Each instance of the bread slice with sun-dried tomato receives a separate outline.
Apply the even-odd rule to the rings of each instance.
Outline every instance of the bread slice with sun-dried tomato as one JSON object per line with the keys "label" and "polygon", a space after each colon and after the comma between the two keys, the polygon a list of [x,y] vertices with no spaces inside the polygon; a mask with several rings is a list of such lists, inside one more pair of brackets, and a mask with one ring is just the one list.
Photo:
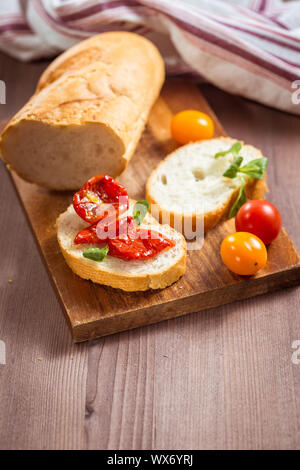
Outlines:
{"label": "bread slice with sun-dried tomato", "polygon": [[[162,251],[152,258],[140,260],[125,260],[108,255],[100,262],[94,261],[83,257],[83,253],[86,249],[96,246],[91,244],[75,244],[74,239],[77,233],[89,225],[78,216],[71,204],[65,213],[60,215],[57,221],[57,232],[58,242],[64,257],[67,263],[74,273],[85,279],[101,284],[121,289],[125,291],[142,291],[150,289],[159,289],[164,288],[172,284],[176,281],[185,273],[186,267],[186,242],[183,236],[168,225],[161,225],[149,214],[147,214],[140,227],[147,229],[151,228],[175,242],[175,246]],[[127,214],[131,216],[135,201],[130,200],[130,206]]]}

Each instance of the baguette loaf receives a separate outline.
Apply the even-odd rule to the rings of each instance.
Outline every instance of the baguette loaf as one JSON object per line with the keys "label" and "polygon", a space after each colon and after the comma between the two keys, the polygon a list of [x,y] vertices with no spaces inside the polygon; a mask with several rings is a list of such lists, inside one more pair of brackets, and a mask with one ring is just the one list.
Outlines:
{"label": "baguette loaf", "polygon": [[77,189],[92,176],[99,173],[109,174],[114,177],[121,174],[133,154],[142,132],[149,112],[159,94],[164,78],[164,66],[163,61],[157,49],[150,41],[136,34],[124,32],[109,32],[92,37],[76,45],[54,60],[42,75],[34,95],[8,124],[2,134],[0,148],[3,159],[24,179],[55,190],[66,190]]}
{"label": "baguette loaf", "polygon": [[[228,150],[236,140],[228,137],[222,137],[189,144],[178,148],[159,164],[149,177],[146,187],[146,197],[149,203],[154,204],[152,208],[153,213],[158,215],[159,220],[174,226],[187,236],[186,227],[191,227],[195,230],[197,211],[199,219],[202,215],[204,226],[204,233],[211,229],[221,220],[227,217],[233,204],[237,198],[242,181],[237,177],[232,179],[223,177],[223,173],[228,169],[233,159],[232,153],[215,160],[214,155],[219,152]],[[245,186],[246,194],[249,199],[264,199],[265,180],[254,179],[244,175],[246,182]],[[251,145],[243,145],[239,153],[243,158],[243,165],[254,159],[263,157],[262,152]]]}
{"label": "baguette loaf", "polygon": [[[140,228],[148,228],[153,227],[153,229],[163,234],[168,238],[176,242],[175,246],[161,252],[152,258],[141,260],[135,260],[127,261],[107,255],[105,259],[101,262],[97,262],[83,257],[83,251],[96,245],[89,244],[79,245],[74,244],[74,238],[78,232],[89,225],[85,222],[76,214],[72,204],[64,213],[60,215],[57,221],[57,233],[59,245],[67,263],[72,270],[82,278],[91,280],[96,283],[107,285],[115,288],[119,288],[125,291],[142,291],[150,289],[159,289],[167,287],[176,281],[185,273],[186,265],[186,242],[183,236],[167,225],[160,225],[151,215],[147,214]],[[135,201],[131,200],[129,209],[126,215],[132,215],[133,206]]]}

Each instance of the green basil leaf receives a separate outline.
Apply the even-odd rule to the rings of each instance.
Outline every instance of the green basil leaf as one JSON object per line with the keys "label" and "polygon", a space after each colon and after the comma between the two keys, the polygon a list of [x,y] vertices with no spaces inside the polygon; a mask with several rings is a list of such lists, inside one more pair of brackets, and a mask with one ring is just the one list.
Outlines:
{"label": "green basil leaf", "polygon": [[136,202],[133,209],[133,217],[135,221],[138,225],[140,225],[144,219],[146,215],[149,210],[149,203],[145,200],[141,200],[137,202]]}
{"label": "green basil leaf", "polygon": [[215,154],[214,158],[216,159],[220,157],[220,156],[224,156],[230,153],[231,153],[235,156],[237,156],[242,147],[242,143],[240,141],[236,141],[232,146],[231,148],[226,151],[222,151]]}
{"label": "green basil leaf", "polygon": [[246,182],[242,181],[238,196],[230,211],[229,218],[235,217],[238,211],[241,207],[246,201],[247,200],[245,190],[245,183]]}
{"label": "green basil leaf", "polygon": [[263,158],[256,159],[251,161],[239,169],[239,172],[246,174],[251,177],[255,178],[256,179],[263,179],[267,166],[268,162],[267,158],[263,157]]}
{"label": "green basil leaf", "polygon": [[235,157],[233,162],[225,172],[223,175],[224,176],[230,178],[235,178],[242,162],[244,157],[238,156],[236,157]]}
{"label": "green basil leaf", "polygon": [[101,262],[106,256],[109,250],[109,248],[108,247],[102,248],[98,248],[94,247],[96,248],[91,248],[87,249],[83,252],[83,256],[86,258],[96,261]]}

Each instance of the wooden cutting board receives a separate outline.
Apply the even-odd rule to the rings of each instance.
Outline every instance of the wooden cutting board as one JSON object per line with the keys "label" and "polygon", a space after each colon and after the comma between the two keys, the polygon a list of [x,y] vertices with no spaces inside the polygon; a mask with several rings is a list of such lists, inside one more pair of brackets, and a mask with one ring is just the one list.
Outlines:
{"label": "wooden cutting board", "polygon": [[[164,290],[130,293],[94,284],[75,276],[66,264],[57,244],[55,229],[56,217],[67,208],[72,199],[72,194],[51,192],[24,181],[12,173],[12,178],[40,249],[41,254],[60,299],[75,342],[79,342],[130,329],[254,296],[282,288],[300,284],[300,258],[292,242],[284,229],[268,249],[268,264],[255,276],[246,279],[229,272],[220,259],[219,252],[220,243],[225,236],[234,231],[234,221],[230,220],[220,224],[206,236],[203,249],[188,254],[186,275],[177,282]],[[196,86],[180,81],[168,81],[151,113],[148,124],[137,150],[126,171],[119,179],[127,188],[130,196],[138,200],[144,198],[146,180],[159,161],[176,146],[171,138],[169,128],[171,115],[181,110],[189,108],[198,109],[207,113],[215,120],[216,136],[226,135],[221,125]]]}

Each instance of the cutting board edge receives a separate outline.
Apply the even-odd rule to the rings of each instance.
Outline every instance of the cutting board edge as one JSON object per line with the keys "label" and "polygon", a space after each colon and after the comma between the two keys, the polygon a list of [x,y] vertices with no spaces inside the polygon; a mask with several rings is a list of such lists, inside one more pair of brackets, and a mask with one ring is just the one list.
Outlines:
{"label": "cutting board edge", "polygon": [[[115,321],[123,321],[129,317],[129,321],[135,321],[134,325],[127,324],[118,329],[110,328],[104,331],[106,321],[111,319],[111,317],[91,321],[83,325],[68,323],[70,327],[74,343],[89,341],[106,336],[141,327],[180,317],[185,315],[215,308],[228,304],[288,288],[296,287],[300,285],[300,264],[292,265],[288,269],[282,270],[265,277],[248,280],[246,285],[241,282],[241,291],[236,291],[236,284],[227,287],[227,292],[228,298],[220,300],[216,293],[224,288],[213,289],[204,293],[194,294],[196,295],[170,301],[163,304],[159,304],[137,310],[131,310],[114,317]],[[155,318],[152,316],[150,321],[145,321],[144,316],[151,311],[158,314],[160,318]],[[207,305],[196,305],[200,298],[203,303],[205,297],[212,301]],[[162,305],[166,310],[166,316],[161,319],[161,313]],[[174,313],[174,308],[182,309],[179,314]],[[137,315],[141,318],[140,324],[136,322]],[[70,321],[65,306],[64,308],[65,315]],[[56,292],[59,297],[59,292],[56,288]],[[130,316],[135,317],[130,320]],[[245,293],[241,292],[244,288]],[[98,331],[102,328],[102,332]],[[187,305],[190,301],[190,306]]]}

